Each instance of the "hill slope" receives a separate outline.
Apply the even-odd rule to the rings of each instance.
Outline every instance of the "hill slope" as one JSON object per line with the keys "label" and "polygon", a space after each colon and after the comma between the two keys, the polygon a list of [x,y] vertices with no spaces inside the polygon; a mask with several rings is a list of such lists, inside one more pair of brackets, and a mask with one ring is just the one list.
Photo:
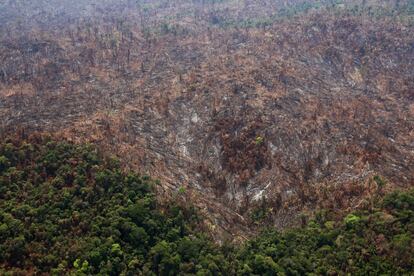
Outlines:
{"label": "hill slope", "polygon": [[282,227],[300,222],[299,217],[321,207],[347,210],[365,206],[377,188],[373,176],[380,175],[388,180],[387,189],[412,186],[414,182],[414,76],[413,65],[414,53],[413,10],[411,1],[259,1],[109,1],[81,1],[68,5],[60,5],[54,1],[33,1],[28,5],[6,0],[2,5],[0,48],[0,125],[2,133],[45,131],[79,142],[93,142],[118,155],[124,165],[162,180],[161,197],[165,197],[184,186],[190,201],[196,202],[221,234],[246,236],[255,226],[255,210],[263,204],[269,207],[265,222]]}

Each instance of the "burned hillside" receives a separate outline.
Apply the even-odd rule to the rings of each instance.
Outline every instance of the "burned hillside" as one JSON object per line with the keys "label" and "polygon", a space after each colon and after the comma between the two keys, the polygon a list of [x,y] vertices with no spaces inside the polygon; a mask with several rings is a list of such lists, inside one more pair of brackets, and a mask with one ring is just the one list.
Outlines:
{"label": "burned hillside", "polygon": [[[167,197],[185,187],[187,197],[203,208],[213,228],[219,232],[244,235],[254,228],[251,214],[265,202],[267,217],[277,227],[298,223],[300,215],[309,214],[317,207],[333,207],[343,211],[369,203],[369,198],[378,191],[375,175],[388,180],[387,189],[410,187],[414,184],[414,55],[413,8],[408,1],[322,1],[265,1],[261,6],[254,1],[185,1],[170,2],[166,1],[121,1],[117,5],[107,0],[100,6],[89,0],[90,7],[77,14],[76,9],[64,12],[52,5],[50,9],[39,11],[35,8],[27,12],[32,18],[2,18],[6,23],[0,27],[0,125],[2,134],[15,133],[47,132],[78,142],[95,142],[103,149],[120,157],[124,165],[161,179],[163,195]],[[5,3],[3,9],[30,9]]]}

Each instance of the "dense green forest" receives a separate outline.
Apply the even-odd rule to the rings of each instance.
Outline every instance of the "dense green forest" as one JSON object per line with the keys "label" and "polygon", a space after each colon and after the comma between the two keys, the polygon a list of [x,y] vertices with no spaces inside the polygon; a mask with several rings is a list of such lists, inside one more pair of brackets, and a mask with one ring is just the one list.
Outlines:
{"label": "dense green forest", "polygon": [[303,275],[377,275],[381,274],[410,275],[414,274],[414,190],[403,192],[395,192],[377,201],[376,206],[370,210],[361,210],[348,215],[339,220],[328,210],[318,212],[314,219],[305,226],[280,233],[270,228],[242,246],[229,243],[222,245],[214,244],[207,234],[202,234],[202,220],[195,209],[176,200],[167,204],[157,202],[155,191],[156,181],[132,172],[124,172],[116,159],[102,156],[93,145],[76,145],[66,142],[57,142],[50,139],[37,137],[26,141],[7,139],[0,142],[0,275],[48,274],[57,275],[87,275],[91,274],[108,275]]}

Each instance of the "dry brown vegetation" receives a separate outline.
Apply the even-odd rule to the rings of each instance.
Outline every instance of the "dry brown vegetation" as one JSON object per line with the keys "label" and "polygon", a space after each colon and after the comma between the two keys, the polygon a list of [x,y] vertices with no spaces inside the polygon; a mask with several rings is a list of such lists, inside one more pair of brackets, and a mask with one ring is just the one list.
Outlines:
{"label": "dry brown vegetation", "polygon": [[315,207],[356,208],[365,203],[378,191],[372,178],[380,174],[389,181],[386,189],[412,186],[414,181],[414,34],[409,1],[339,1],[337,5],[330,4],[334,1],[182,1],[106,1],[94,6],[94,1],[84,1],[84,11],[76,6],[43,5],[40,1],[32,1],[28,7],[13,1],[2,3],[0,35],[0,124],[2,133],[44,131],[79,142],[90,141],[121,157],[125,165],[161,179],[165,197],[174,194],[179,187],[185,186],[188,198],[203,208],[213,230],[223,233],[246,235],[251,229],[250,213],[265,201],[274,225],[281,227],[298,222],[298,214],[311,212]]}

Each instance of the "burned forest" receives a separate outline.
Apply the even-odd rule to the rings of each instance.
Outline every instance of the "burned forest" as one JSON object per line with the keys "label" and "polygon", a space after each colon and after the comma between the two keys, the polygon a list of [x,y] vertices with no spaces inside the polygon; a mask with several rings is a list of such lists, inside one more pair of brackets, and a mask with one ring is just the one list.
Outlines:
{"label": "burned forest", "polygon": [[[24,141],[43,141],[49,139],[77,145],[93,144],[99,154],[119,159],[119,172],[135,171],[141,177],[155,179],[154,194],[161,207],[173,201],[194,205],[202,219],[195,224],[219,243],[230,240],[240,244],[249,240],[265,227],[280,230],[301,226],[314,219],[318,210],[331,210],[337,219],[357,210],[373,210],[376,201],[397,190],[406,191],[414,186],[414,3],[409,0],[319,0],[265,0],[261,1],[201,0],[85,0],[68,1],[46,0],[20,1],[5,0],[0,3],[0,137],[18,147]],[[160,270],[142,265],[138,274],[168,275]],[[222,274],[247,275],[236,269]],[[56,177],[46,166],[45,176]],[[94,175],[94,169],[88,167],[88,178]],[[251,273],[262,274],[266,272],[253,269]],[[16,161],[16,169],[24,164]],[[0,172],[3,164],[0,153]]]}

